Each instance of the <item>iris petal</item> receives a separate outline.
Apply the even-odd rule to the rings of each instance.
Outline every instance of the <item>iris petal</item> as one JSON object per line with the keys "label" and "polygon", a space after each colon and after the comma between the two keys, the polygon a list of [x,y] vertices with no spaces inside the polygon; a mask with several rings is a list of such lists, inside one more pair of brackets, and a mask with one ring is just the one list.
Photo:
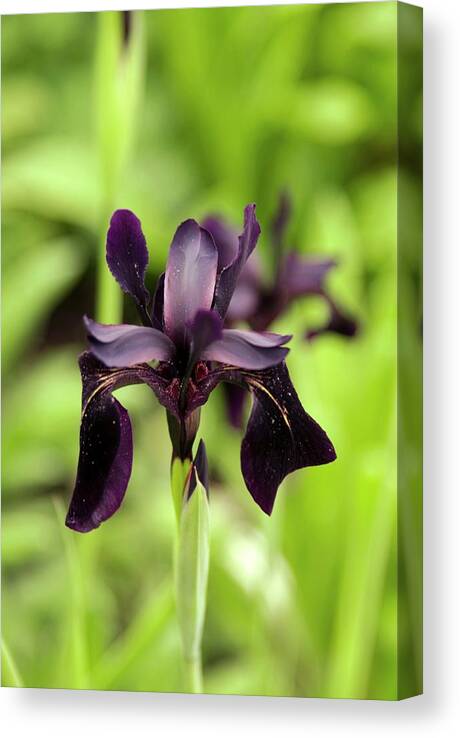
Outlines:
{"label": "iris petal", "polygon": [[289,340],[292,336],[282,336],[272,333],[258,333],[249,331],[226,329],[222,331],[222,337],[210,344],[202,354],[202,359],[216,361],[249,370],[259,370],[274,366],[284,360],[289,350],[281,346]]}
{"label": "iris petal", "polygon": [[218,253],[218,272],[221,272],[223,268],[230,265],[237,255],[238,251],[238,235],[223,219],[218,216],[208,216],[201,224],[213,237]]}
{"label": "iris petal", "polygon": [[324,325],[317,328],[308,330],[305,334],[305,338],[312,340],[323,334],[330,333],[334,333],[347,338],[353,338],[359,333],[359,324],[355,319],[346,314],[336,305],[329,298],[328,301],[330,305],[330,315],[328,320]]}
{"label": "iris petal", "polygon": [[162,273],[158,279],[152,303],[151,317],[152,321],[152,325],[162,331],[164,330],[164,320],[163,316],[164,312],[164,293],[165,273]]}
{"label": "iris petal", "polygon": [[255,247],[260,233],[260,227],[255,215],[255,204],[246,206],[244,213],[244,226],[243,231],[238,240],[238,249],[234,258],[221,272],[217,281],[214,306],[222,318],[225,318],[229,305],[237,283],[238,278],[244,266]]}
{"label": "iris petal", "polygon": [[169,412],[178,416],[177,398],[171,388],[171,382],[146,364],[129,369],[107,369],[91,352],[84,352],[79,360],[83,388],[82,395],[82,416],[80,434],[80,451],[76,481],[66,521],[67,526],[79,532],[87,532],[97,527],[114,513],[122,503],[131,473],[133,451],[131,425],[127,411],[111,394],[117,389],[130,384],[146,383]]}
{"label": "iris petal", "polygon": [[97,397],[85,410],[82,419],[80,435],[80,455],[75,487],[66,521],[67,526],[79,532],[87,532],[96,528],[104,521],[116,512],[123,500],[132,469],[133,447],[131,425],[128,414],[121,404],[106,392]]}
{"label": "iris petal", "polygon": [[131,425],[127,412],[118,401],[113,398],[111,392],[123,383],[117,373],[111,374],[88,352],[81,356],[79,361],[83,387],[82,398],[82,416],[80,432],[80,452],[75,486],[65,524],[78,532],[87,532],[97,527],[117,510],[123,499],[131,473],[133,450]]}
{"label": "iris petal", "polygon": [[222,320],[218,314],[212,310],[199,310],[189,327],[189,333],[192,345],[191,361],[194,362],[204,358],[204,353],[208,346],[220,339],[223,333],[222,328]]}
{"label": "iris petal", "polygon": [[336,458],[334,447],[325,432],[314,419],[305,412],[293,386],[285,362],[264,371],[246,371],[228,367],[216,369],[198,383],[188,408],[188,412],[205,403],[211,391],[221,382],[228,382],[250,390],[253,397],[253,405],[241,449],[241,468],[246,485],[253,498],[265,513],[271,513],[278,488],[285,476],[297,469],[330,463]]}
{"label": "iris petal", "polygon": [[247,382],[253,393],[253,405],[246,432],[241,448],[241,466],[246,485],[253,498],[265,513],[271,514],[278,487],[286,475],[300,468],[331,463],[336,457],[335,450],[327,435],[314,419],[305,412],[290,379],[286,364],[281,364],[257,377],[248,377]]}
{"label": "iris petal", "polygon": [[149,257],[145,238],[142,230],[140,221],[131,210],[116,210],[112,216],[107,236],[106,258],[110,271],[121,287],[123,291],[131,295],[139,306],[145,309],[150,297],[149,293],[144,284],[145,274]]}
{"label": "iris petal", "polygon": [[249,321],[254,314],[257,314],[260,298],[260,285],[256,282],[245,279],[245,270],[244,268],[232,296],[226,315],[226,319],[229,324],[233,322],[242,321]]}
{"label": "iris petal", "polygon": [[121,368],[153,360],[168,361],[173,358],[175,351],[174,344],[165,334],[154,328],[126,324],[114,325],[106,325],[98,323],[85,316],[84,321],[88,334],[89,341],[93,354],[107,366]]}
{"label": "iris petal", "polygon": [[217,270],[217,250],[211,235],[193,220],[187,220],[177,229],[170,248],[165,276],[164,293],[164,315],[165,331],[176,344],[185,346],[187,337],[187,326],[194,318],[198,310],[207,310],[211,308],[214,294]]}
{"label": "iris petal", "polygon": [[295,252],[290,252],[285,258],[281,266],[278,281],[278,287],[286,296],[289,300],[307,294],[322,294],[324,287],[324,281],[329,271],[337,265],[336,261],[332,259],[323,259],[310,257],[306,258]]}
{"label": "iris petal", "polygon": [[235,429],[239,430],[242,428],[247,392],[242,388],[236,385],[228,383],[225,383],[223,389],[228,421]]}

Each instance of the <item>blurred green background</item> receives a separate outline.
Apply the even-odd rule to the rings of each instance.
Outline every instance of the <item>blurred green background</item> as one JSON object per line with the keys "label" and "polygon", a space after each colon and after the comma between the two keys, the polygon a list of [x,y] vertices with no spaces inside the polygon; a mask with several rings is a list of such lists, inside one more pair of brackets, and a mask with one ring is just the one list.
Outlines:
{"label": "blurred green background", "polygon": [[[336,257],[341,264],[329,280],[332,292],[362,323],[356,341],[326,335],[309,346],[301,337],[305,327],[323,317],[324,306],[311,298],[295,304],[273,330],[295,333],[288,365],[305,408],[327,429],[339,456],[333,465],[299,471],[284,481],[270,520],[256,507],[244,487],[239,468],[240,436],[224,423],[222,394],[215,392],[204,409],[201,434],[206,440],[212,475],[212,541],[208,607],[204,641],[205,691],[223,693],[392,699],[420,688],[420,388],[419,363],[421,198],[421,36],[420,19],[408,18],[397,55],[397,5],[388,2],[343,5],[158,11],[137,14],[127,49],[121,40],[121,14],[66,14],[15,16],[2,18],[2,110],[3,184],[2,200],[3,512],[3,684],[48,687],[181,691],[179,635],[174,613],[172,582],[173,510],[169,490],[170,447],[164,413],[146,386],[119,391],[132,417],[135,439],[133,476],[122,510],[95,532],[83,537],[63,527],[76,469],[80,407],[80,380],[76,360],[85,343],[81,314],[94,315],[102,288],[97,276],[109,210],[126,206],[140,215],[150,248],[149,284],[161,272],[172,235],[180,220],[218,210],[239,228],[244,204],[254,200],[262,227],[259,249],[269,266],[268,239],[263,237],[282,188],[290,190],[295,208],[288,241],[302,252]],[[403,193],[404,293],[406,385],[403,404],[397,402],[397,180]],[[406,494],[402,507],[397,500],[397,448],[404,454]],[[397,140],[397,76],[404,68],[404,95],[399,106],[406,135]],[[399,434],[403,410],[411,420],[408,434]]]}

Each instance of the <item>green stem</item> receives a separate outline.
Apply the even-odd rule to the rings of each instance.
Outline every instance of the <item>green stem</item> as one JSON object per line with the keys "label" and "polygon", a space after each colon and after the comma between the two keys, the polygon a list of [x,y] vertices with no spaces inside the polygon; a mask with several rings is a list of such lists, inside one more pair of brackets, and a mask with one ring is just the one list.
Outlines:
{"label": "green stem", "polygon": [[183,664],[185,688],[187,692],[195,694],[201,694],[203,691],[202,668],[201,657],[201,653],[195,660],[188,660],[184,658]]}

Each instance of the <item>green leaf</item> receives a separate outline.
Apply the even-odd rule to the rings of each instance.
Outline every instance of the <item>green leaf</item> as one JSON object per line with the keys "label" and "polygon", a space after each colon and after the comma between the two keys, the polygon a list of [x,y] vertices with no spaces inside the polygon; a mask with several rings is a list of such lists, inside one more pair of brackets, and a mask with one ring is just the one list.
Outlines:
{"label": "green leaf", "polygon": [[[80,380],[77,363],[78,347],[70,346],[60,350],[50,351],[34,360],[33,372],[28,365],[14,376],[15,381],[7,386],[4,391],[5,401],[3,419],[2,448],[3,463],[2,474],[4,500],[13,493],[17,495],[18,489],[29,487],[36,490],[38,486],[58,485],[73,472],[77,457],[78,430],[80,415]],[[43,405],[46,397],[46,413]]]}
{"label": "green leaf", "polygon": [[16,664],[5,642],[4,638],[1,639],[2,673],[2,686],[24,687],[23,680],[19,672]]}
{"label": "green leaf", "polygon": [[105,248],[107,220],[117,204],[129,160],[132,155],[132,147],[137,123],[140,118],[139,108],[143,83],[144,57],[143,26],[139,12],[132,12],[130,37],[128,43],[124,43],[121,12],[108,12],[98,14],[99,30],[95,65],[95,104],[100,175],[103,196],[102,209],[100,213],[102,229],[99,256],[96,313],[98,319],[103,322],[120,322],[122,314],[122,300],[120,291],[106,267]]}
{"label": "green leaf", "polygon": [[372,130],[375,120],[374,110],[371,101],[364,88],[353,82],[338,78],[331,77],[312,82],[299,87],[292,99],[292,108],[287,123],[293,131],[317,143],[329,145],[338,145],[349,144],[369,134]]}
{"label": "green leaf", "polygon": [[172,617],[174,604],[172,588],[170,583],[166,582],[155,588],[151,595],[129,624],[125,631],[110,647],[103,655],[93,671],[91,681],[93,688],[102,689],[111,689],[114,684],[118,684],[120,679],[134,662],[145,653],[155,643],[162,638]]}
{"label": "green leaf", "polygon": [[68,602],[69,632],[71,648],[69,664],[69,677],[73,688],[78,689],[88,688],[88,642],[86,624],[86,614],[88,610],[87,593],[87,578],[84,568],[84,559],[81,555],[78,541],[74,535],[62,525],[66,511],[61,499],[53,498],[56,515],[56,522],[61,534],[63,553],[65,557],[67,566],[67,578],[70,585],[70,596]]}
{"label": "green leaf", "polygon": [[98,148],[104,184],[104,196],[106,201],[111,202],[118,189],[123,171],[131,152],[136,126],[139,119],[139,109],[143,84],[144,59],[143,26],[139,12],[132,13],[132,25],[128,45],[124,45],[121,17],[120,12],[107,12],[98,15],[99,31],[95,67],[95,102],[98,137]]}
{"label": "green leaf", "polygon": [[38,329],[53,307],[76,280],[82,269],[84,260],[76,242],[65,239],[59,239],[43,245],[32,252],[25,254],[14,262],[4,275],[5,280],[2,301],[2,354],[4,371],[10,369],[19,354],[23,352],[30,338],[37,335]]}
{"label": "green leaf", "polygon": [[98,225],[101,202],[101,192],[93,153],[88,143],[60,136],[51,136],[37,140],[10,154],[4,165],[3,178],[3,209],[7,211],[20,210],[54,220],[86,227],[94,232]]}
{"label": "green leaf", "polygon": [[199,661],[206,606],[206,598],[209,564],[209,508],[206,490],[198,479],[197,484],[191,497],[186,501],[181,514],[176,562],[176,589],[177,609],[185,660],[189,662]]}

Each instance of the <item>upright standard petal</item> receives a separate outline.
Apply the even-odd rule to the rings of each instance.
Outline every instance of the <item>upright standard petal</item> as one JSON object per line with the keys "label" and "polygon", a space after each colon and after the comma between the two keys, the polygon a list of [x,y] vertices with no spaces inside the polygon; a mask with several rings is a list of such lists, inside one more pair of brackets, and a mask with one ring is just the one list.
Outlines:
{"label": "upright standard petal", "polygon": [[286,359],[289,349],[282,347],[293,336],[287,335],[279,335],[272,333],[258,333],[251,331],[225,329],[222,333],[222,337],[209,345],[201,355],[204,360],[216,361],[222,363],[249,370],[259,370],[274,366]]}
{"label": "upright standard petal", "polygon": [[154,328],[126,324],[114,325],[106,325],[98,323],[85,316],[84,321],[88,334],[88,338],[92,353],[107,366],[121,368],[152,360],[169,361],[174,357],[175,347],[172,341],[162,332]]}
{"label": "upright standard petal", "polygon": [[121,287],[123,291],[131,295],[144,313],[150,298],[149,293],[144,284],[145,274],[149,257],[145,238],[142,230],[140,221],[131,210],[116,210],[112,216],[107,236],[106,257],[110,271]]}
{"label": "upright standard petal", "polygon": [[213,301],[217,270],[217,250],[211,235],[193,220],[187,220],[177,229],[170,248],[165,276],[164,293],[164,317],[165,331],[176,344],[183,347],[187,342],[187,328],[199,310],[210,310]]}
{"label": "upright standard petal", "polygon": [[116,389],[129,384],[145,383],[150,386],[162,404],[173,414],[178,414],[177,402],[170,388],[170,383],[146,364],[130,369],[108,370],[92,353],[86,352],[80,358],[79,362],[82,380],[82,414],[80,434],[80,451],[76,481],[66,521],[67,526],[79,532],[88,532],[97,527],[114,513],[122,503],[131,473],[133,450],[131,425],[126,409],[111,395]]}
{"label": "upright standard petal", "polygon": [[305,467],[329,463],[336,459],[334,447],[324,431],[304,410],[290,379],[286,365],[283,363],[267,371],[246,376],[246,383],[253,393],[253,405],[246,432],[241,448],[241,466],[246,485],[253,498],[265,513],[271,514],[278,487],[286,475],[295,470]]}
{"label": "upright standard petal", "polygon": [[229,305],[237,283],[238,278],[244,266],[255,247],[260,233],[260,227],[255,215],[255,204],[246,206],[244,213],[244,226],[243,231],[238,240],[238,250],[233,260],[220,272],[216,286],[215,301],[214,306],[223,319],[225,318]]}

